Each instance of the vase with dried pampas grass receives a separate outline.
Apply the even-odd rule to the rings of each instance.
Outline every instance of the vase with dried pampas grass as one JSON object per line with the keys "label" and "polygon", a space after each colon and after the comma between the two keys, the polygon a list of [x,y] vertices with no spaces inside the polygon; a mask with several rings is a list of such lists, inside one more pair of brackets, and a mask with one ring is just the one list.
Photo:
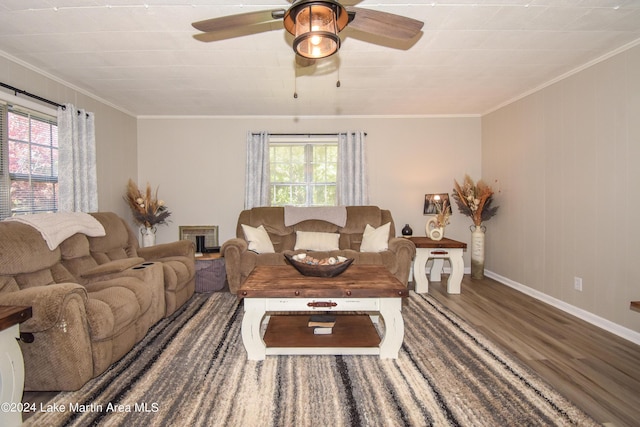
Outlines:
{"label": "vase with dried pampas grass", "polygon": [[171,214],[164,201],[157,198],[158,188],[154,193],[147,182],[146,191],[142,193],[135,182],[129,178],[127,186],[127,191],[124,198],[132,211],[133,217],[135,222],[141,226],[142,246],[146,247],[155,245],[155,234],[157,229],[157,225],[168,224],[168,218]]}
{"label": "vase with dried pampas grass", "polygon": [[471,245],[471,277],[475,279],[480,279],[484,278],[484,244],[486,227],[481,224],[496,215],[499,206],[492,206],[494,192],[491,187],[486,184],[481,180],[476,183],[466,174],[462,186],[454,179],[454,186],[453,197],[457,204],[459,211],[472,219],[474,225],[470,227],[472,232]]}

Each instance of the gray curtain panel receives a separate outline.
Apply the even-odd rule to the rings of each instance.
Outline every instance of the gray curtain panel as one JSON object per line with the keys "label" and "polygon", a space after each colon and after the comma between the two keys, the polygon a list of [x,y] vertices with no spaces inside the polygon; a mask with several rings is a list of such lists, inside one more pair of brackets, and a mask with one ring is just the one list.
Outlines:
{"label": "gray curtain panel", "polygon": [[247,136],[247,156],[245,178],[245,209],[249,209],[259,206],[269,206],[269,182],[270,178],[269,163],[269,134],[266,132],[255,133],[249,132]]}
{"label": "gray curtain panel", "polygon": [[90,212],[98,211],[95,134],[94,114],[78,109],[70,103],[58,108],[59,172],[58,176],[59,190],[59,211]]}
{"label": "gray curtain panel", "polygon": [[368,183],[365,140],[366,136],[365,132],[360,131],[356,132],[339,133],[338,146],[338,181],[337,185],[338,205],[349,206],[369,204]]}

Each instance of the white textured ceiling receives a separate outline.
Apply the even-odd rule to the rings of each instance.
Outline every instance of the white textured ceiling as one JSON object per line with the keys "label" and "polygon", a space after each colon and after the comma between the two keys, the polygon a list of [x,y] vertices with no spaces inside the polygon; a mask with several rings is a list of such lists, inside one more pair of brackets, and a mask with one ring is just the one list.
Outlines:
{"label": "white textured ceiling", "polygon": [[[191,22],[238,13],[289,7],[286,0],[246,0],[242,3],[229,0],[4,0],[0,1],[0,53],[72,85],[134,115],[276,115],[299,116],[338,115],[418,115],[481,114],[640,39],[640,0],[438,0],[362,0],[356,6],[408,16],[425,22],[422,34],[407,47],[348,29],[341,33],[343,41],[339,54],[318,62],[315,67],[296,68],[290,38],[280,23],[272,24],[274,30],[208,43],[195,40]],[[11,84],[10,76],[0,75],[0,81]],[[70,100],[53,99],[61,104]]]}

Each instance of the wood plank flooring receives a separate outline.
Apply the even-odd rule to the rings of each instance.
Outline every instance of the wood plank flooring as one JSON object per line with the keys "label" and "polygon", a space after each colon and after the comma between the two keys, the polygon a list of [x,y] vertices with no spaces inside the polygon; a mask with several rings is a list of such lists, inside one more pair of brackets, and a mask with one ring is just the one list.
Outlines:
{"label": "wood plank flooring", "polygon": [[468,274],[464,276],[461,295],[450,295],[446,293],[446,275],[442,275],[442,282],[430,282],[429,294],[474,326],[494,342],[512,354],[536,372],[558,391],[599,422],[608,426],[640,426],[640,346],[628,341],[488,278],[481,280],[472,280]]}
{"label": "wood plank flooring", "polygon": [[[640,346],[630,342],[488,278],[473,281],[468,274],[464,276],[461,295],[450,295],[446,293],[446,281],[448,277],[445,273],[441,282],[430,282],[429,292],[432,296],[486,335],[490,339],[511,353],[536,372],[556,389],[600,423],[610,426],[640,426]],[[55,393],[26,392],[23,401],[28,402],[47,402]]]}

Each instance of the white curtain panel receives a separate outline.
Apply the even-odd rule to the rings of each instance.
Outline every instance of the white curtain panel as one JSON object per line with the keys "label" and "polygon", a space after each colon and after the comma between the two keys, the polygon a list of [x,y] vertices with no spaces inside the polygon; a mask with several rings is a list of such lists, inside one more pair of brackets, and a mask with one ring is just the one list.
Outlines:
{"label": "white curtain panel", "polygon": [[[8,141],[4,138],[0,138],[0,212],[0,221],[11,216],[10,186],[11,186],[9,173],[8,148]],[[2,128],[0,125],[0,133],[2,132]],[[0,109],[0,115],[2,112]]]}
{"label": "white curtain panel", "polygon": [[98,209],[95,135],[94,114],[78,109],[71,104],[58,108],[58,122],[59,168],[58,174],[59,190],[59,211],[94,212]]}
{"label": "white curtain panel", "polygon": [[346,206],[365,205],[369,204],[366,152],[365,142],[366,134],[361,131],[356,132],[340,133],[338,136],[338,181],[337,185],[338,201],[338,205]]}
{"label": "white curtain panel", "polygon": [[247,157],[245,179],[245,209],[249,209],[260,206],[269,206],[269,183],[270,176],[269,163],[269,135],[267,132],[253,133],[249,132],[247,136]]}

